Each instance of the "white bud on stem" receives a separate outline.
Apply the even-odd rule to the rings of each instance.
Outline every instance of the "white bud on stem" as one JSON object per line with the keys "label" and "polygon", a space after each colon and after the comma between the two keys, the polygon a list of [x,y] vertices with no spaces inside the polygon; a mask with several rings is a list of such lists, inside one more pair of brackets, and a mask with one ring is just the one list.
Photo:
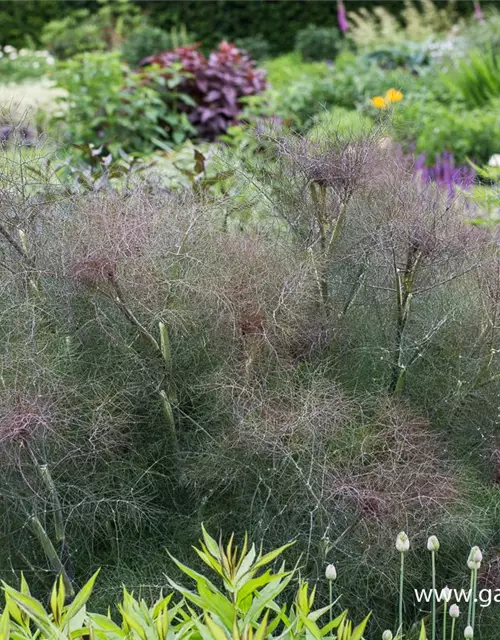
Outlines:
{"label": "white bud on stem", "polygon": [[458,618],[460,614],[459,606],[455,603],[451,605],[449,609],[449,613],[450,617],[454,618]]}
{"label": "white bud on stem", "polygon": [[332,581],[336,580],[337,576],[337,572],[335,567],[333,564],[329,564],[326,568],[325,573],[326,579],[330,581]]}
{"label": "white bud on stem", "polygon": [[409,550],[410,544],[410,543],[409,539],[406,533],[402,531],[398,535],[396,539],[396,549],[401,553],[405,553]]}
{"label": "white bud on stem", "polygon": [[427,544],[427,549],[431,552],[435,552],[439,550],[440,546],[439,540],[438,539],[435,535],[431,535],[428,539]]}
{"label": "white bud on stem", "polygon": [[469,625],[465,628],[464,633],[464,638],[466,638],[468,640],[472,639],[474,634],[472,626]]}

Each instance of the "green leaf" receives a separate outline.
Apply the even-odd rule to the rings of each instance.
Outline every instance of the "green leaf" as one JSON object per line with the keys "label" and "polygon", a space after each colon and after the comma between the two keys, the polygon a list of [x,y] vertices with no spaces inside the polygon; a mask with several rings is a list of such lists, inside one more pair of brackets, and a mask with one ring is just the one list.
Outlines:
{"label": "green leaf", "polygon": [[242,601],[249,595],[256,591],[260,587],[262,587],[274,581],[279,580],[289,575],[292,572],[288,572],[272,574],[271,575],[270,571],[267,571],[262,575],[252,579],[245,583],[243,587],[238,591],[238,602]]}
{"label": "green leaf", "polygon": [[25,611],[30,618],[47,638],[59,638],[60,634],[58,629],[52,622],[39,601],[32,597],[22,593],[18,592],[4,584],[5,590],[20,608]]}
{"label": "green leaf", "polygon": [[9,640],[10,634],[10,624],[9,611],[7,607],[5,607],[3,612],[0,618],[0,640]]}
{"label": "green leaf", "polygon": [[369,619],[371,615],[371,613],[369,613],[363,621],[354,629],[352,633],[351,640],[361,640],[362,637]]}
{"label": "green leaf", "polygon": [[344,610],[341,614],[334,619],[323,627],[321,628],[321,632],[323,636],[328,635],[334,629],[338,628],[342,622],[346,617],[349,611]]}
{"label": "green leaf", "polygon": [[100,569],[98,569],[77,594],[72,602],[66,608],[62,620],[63,625],[68,623],[78,612],[85,604],[88,600],[91,594],[95,582],[100,571]]}
{"label": "green leaf", "polygon": [[208,627],[214,639],[215,640],[228,640],[228,638],[222,627],[221,627],[213,621],[209,614],[205,612],[205,620]]}
{"label": "green leaf", "polygon": [[270,563],[271,562],[280,555],[288,548],[294,545],[296,541],[292,541],[275,550],[268,553],[263,556],[255,563],[254,568],[256,569]]}
{"label": "green leaf", "polygon": [[203,538],[206,547],[209,552],[215,559],[220,560],[220,551],[219,546],[215,540],[209,535],[205,528],[202,522],[201,526]]}
{"label": "green leaf", "polygon": [[424,621],[422,618],[421,622],[421,626],[419,636],[419,640],[426,640],[426,633]]}

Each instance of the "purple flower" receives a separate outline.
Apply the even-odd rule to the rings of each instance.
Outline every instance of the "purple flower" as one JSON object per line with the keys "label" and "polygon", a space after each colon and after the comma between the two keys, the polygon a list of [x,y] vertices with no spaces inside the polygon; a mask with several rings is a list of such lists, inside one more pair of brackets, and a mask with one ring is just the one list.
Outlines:
{"label": "purple flower", "polygon": [[344,5],[343,0],[337,0],[337,12],[338,22],[339,28],[342,33],[346,33],[348,31],[349,25],[348,27],[347,17]]}
{"label": "purple flower", "polygon": [[481,8],[479,0],[474,0],[474,15],[477,21],[481,23],[484,22],[484,15]]}
{"label": "purple flower", "polygon": [[463,189],[470,189],[474,182],[475,176],[475,170],[469,165],[455,166],[454,155],[450,152],[445,151],[441,154],[437,154],[433,165],[428,165],[426,161],[426,157],[425,153],[421,153],[414,161],[414,169],[417,174],[424,183],[434,182],[447,189],[450,197],[453,197],[457,186]]}

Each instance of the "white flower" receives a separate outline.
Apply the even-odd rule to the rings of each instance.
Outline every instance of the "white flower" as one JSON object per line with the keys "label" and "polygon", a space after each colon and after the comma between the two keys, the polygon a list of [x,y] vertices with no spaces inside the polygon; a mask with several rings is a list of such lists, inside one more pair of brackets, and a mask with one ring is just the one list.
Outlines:
{"label": "white flower", "polygon": [[468,567],[472,570],[476,570],[480,568],[480,565],[483,558],[482,553],[478,546],[471,547],[471,550],[467,562]]}
{"label": "white flower", "polygon": [[49,55],[49,56],[46,57],[46,60],[47,64],[52,65],[54,64],[55,60],[55,58],[54,57]]}
{"label": "white flower", "polygon": [[382,640],[393,640],[393,635],[391,631],[391,630],[388,629],[384,631],[382,635]]}
{"label": "white flower", "polygon": [[449,603],[451,599],[452,595],[452,591],[447,585],[442,589],[441,594],[441,598],[444,602]]}
{"label": "white flower", "polygon": [[427,549],[431,552],[435,551],[434,552],[439,550],[440,544],[437,537],[435,535],[431,535],[428,539],[427,544]]}
{"label": "white flower", "polygon": [[464,638],[468,639],[468,640],[472,639],[474,634],[472,626],[471,627],[470,625],[466,627],[464,631]]}
{"label": "white flower", "polygon": [[402,531],[398,535],[396,539],[396,548],[399,552],[404,553],[408,551],[410,546],[410,542],[408,537],[406,533]]}
{"label": "white flower", "polygon": [[18,54],[15,52],[10,52],[8,56],[10,60],[16,60],[18,58]]}
{"label": "white flower", "polygon": [[0,57],[1,59],[4,55],[2,51],[0,49]]}
{"label": "white flower", "polygon": [[325,573],[326,579],[330,581],[332,581],[336,580],[337,576],[337,572],[335,567],[333,564],[329,564],[326,568]]}
{"label": "white flower", "polygon": [[449,613],[450,617],[454,618],[458,618],[460,614],[460,611],[458,605],[455,603],[451,605],[449,609]]}
{"label": "white flower", "polygon": [[500,154],[495,154],[491,156],[488,162],[488,165],[494,167],[499,167],[500,165]]}
{"label": "white flower", "polygon": [[6,45],[4,48],[4,52],[8,54],[9,53],[11,53],[16,52],[16,48],[10,45]]}

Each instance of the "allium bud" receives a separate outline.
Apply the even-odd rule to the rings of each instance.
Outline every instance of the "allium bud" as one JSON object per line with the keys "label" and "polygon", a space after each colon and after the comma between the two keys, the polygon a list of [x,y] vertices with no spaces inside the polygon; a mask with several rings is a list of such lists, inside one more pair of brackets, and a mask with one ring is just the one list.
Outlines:
{"label": "allium bud", "polygon": [[474,634],[472,626],[469,625],[465,628],[464,633],[464,638],[468,639],[468,640],[472,639]]}
{"label": "allium bud", "polygon": [[336,580],[337,576],[337,572],[335,567],[333,564],[329,564],[326,568],[325,573],[326,579],[330,581],[332,581]]}
{"label": "allium bud", "polygon": [[468,567],[472,570],[476,570],[480,568],[480,565],[483,558],[482,553],[478,546],[471,547],[471,550],[467,562]]}
{"label": "allium bud", "polygon": [[400,532],[397,537],[396,542],[396,548],[399,552],[404,553],[408,551],[410,546],[410,542],[408,537],[405,532]]}
{"label": "allium bud", "polygon": [[435,535],[431,535],[428,539],[427,544],[427,549],[431,552],[435,552],[439,550],[440,544],[438,539]]}
{"label": "allium bud", "polygon": [[458,618],[460,614],[459,606],[455,603],[451,605],[449,609],[449,613],[450,617],[454,618]]}
{"label": "allium bud", "polygon": [[445,586],[442,590],[440,596],[441,594],[441,600],[447,603],[449,603],[451,599],[452,595],[452,593],[451,589],[447,586]]}
{"label": "allium bud", "polygon": [[384,631],[382,635],[382,640],[393,640],[393,635],[391,631],[391,630],[388,629]]}

